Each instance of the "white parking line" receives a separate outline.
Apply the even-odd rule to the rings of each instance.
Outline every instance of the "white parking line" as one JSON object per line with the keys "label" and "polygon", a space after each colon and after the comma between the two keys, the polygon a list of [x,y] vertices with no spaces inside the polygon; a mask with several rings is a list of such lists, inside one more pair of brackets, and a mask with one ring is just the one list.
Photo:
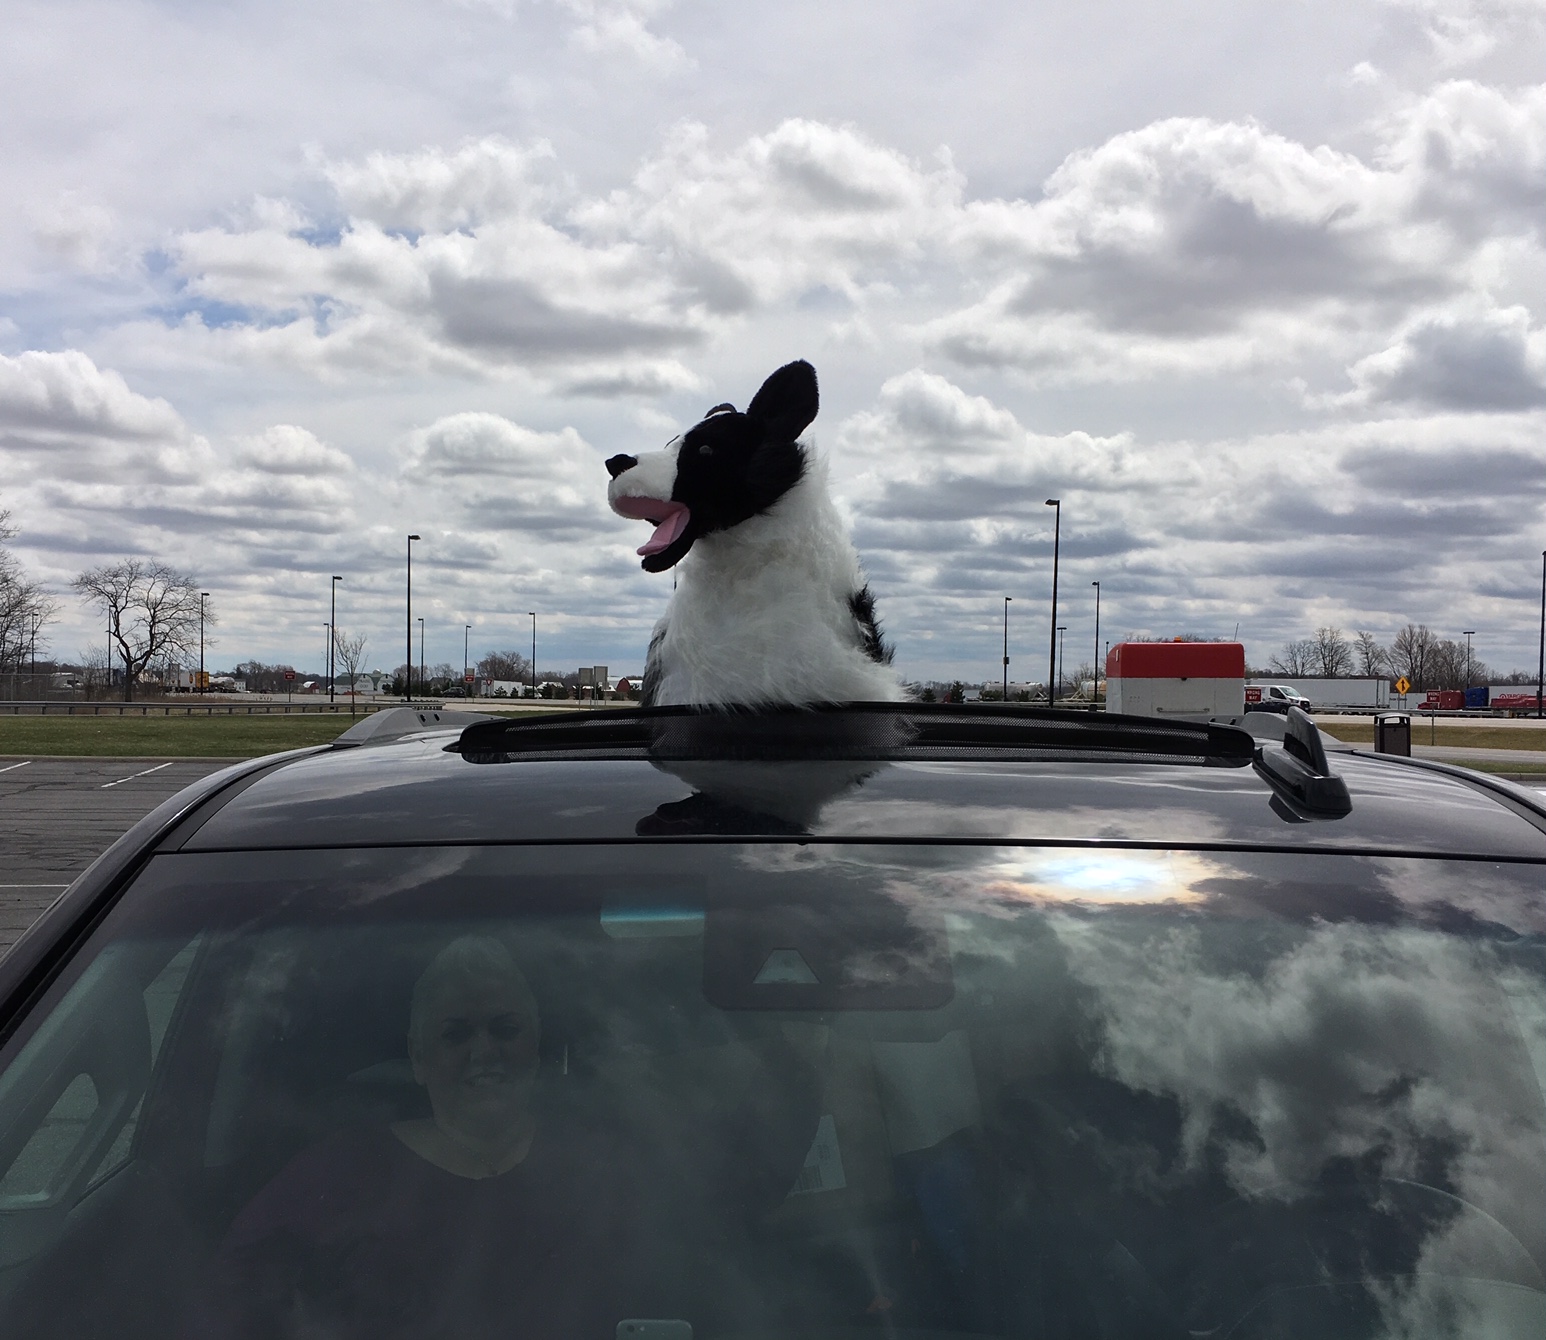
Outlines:
{"label": "white parking line", "polygon": [[0,884],[0,890],[27,889],[63,889],[69,887],[69,884],[49,883],[47,884]]}
{"label": "white parking line", "polygon": [[21,762],[15,763],[4,767],[0,767],[0,773],[7,772],[21,767],[30,765],[33,760],[26,760]]}
{"label": "white parking line", "polygon": [[99,789],[107,789],[161,770],[172,765],[171,760],[156,766],[131,775],[102,785]]}

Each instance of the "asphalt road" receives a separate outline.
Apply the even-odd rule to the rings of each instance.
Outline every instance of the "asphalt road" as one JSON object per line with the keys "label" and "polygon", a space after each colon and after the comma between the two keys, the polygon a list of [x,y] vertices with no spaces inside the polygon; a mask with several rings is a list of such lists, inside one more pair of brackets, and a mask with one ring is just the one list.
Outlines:
{"label": "asphalt road", "polygon": [[36,758],[0,757],[0,954],[4,953],[50,902],[114,840],[158,804],[196,780],[227,766],[231,759]]}

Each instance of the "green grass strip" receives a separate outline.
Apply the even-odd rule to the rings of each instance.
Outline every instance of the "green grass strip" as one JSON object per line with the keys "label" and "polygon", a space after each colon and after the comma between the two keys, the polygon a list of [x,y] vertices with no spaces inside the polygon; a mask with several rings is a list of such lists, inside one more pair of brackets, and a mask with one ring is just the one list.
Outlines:
{"label": "green grass strip", "polygon": [[0,755],[176,757],[213,757],[246,758],[330,742],[353,723],[349,714],[135,717],[101,716],[0,716]]}

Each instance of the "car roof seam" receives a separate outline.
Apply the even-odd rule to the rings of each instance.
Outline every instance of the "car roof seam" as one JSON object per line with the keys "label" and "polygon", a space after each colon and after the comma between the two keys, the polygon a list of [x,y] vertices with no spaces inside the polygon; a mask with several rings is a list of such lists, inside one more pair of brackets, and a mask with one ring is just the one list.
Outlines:
{"label": "car roof seam", "polygon": [[160,854],[168,856],[253,855],[281,852],[309,852],[468,848],[558,848],[620,846],[734,846],[738,845],[1063,848],[1237,853],[1241,852],[1392,859],[1546,865],[1546,850],[1539,855],[1472,851],[1443,852],[1398,847],[1247,842],[1182,842],[1142,839],[927,837],[760,834],[679,834],[573,838],[440,839],[283,844],[256,847],[237,844],[187,848]]}

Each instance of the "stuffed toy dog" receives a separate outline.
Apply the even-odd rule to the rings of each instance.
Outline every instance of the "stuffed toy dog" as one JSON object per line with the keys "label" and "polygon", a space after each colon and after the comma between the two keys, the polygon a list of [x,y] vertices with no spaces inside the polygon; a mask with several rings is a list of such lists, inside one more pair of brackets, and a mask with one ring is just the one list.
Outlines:
{"label": "stuffed toy dog", "polygon": [[854,547],[828,491],[825,467],[797,440],[819,412],[817,378],[811,364],[797,360],[771,374],[743,413],[725,403],[658,452],[610,457],[608,503],[620,516],[650,521],[655,531],[638,551],[645,571],[658,572],[682,564],[677,588],[651,639],[643,681],[644,703],[728,707],[900,700],[903,696]]}

